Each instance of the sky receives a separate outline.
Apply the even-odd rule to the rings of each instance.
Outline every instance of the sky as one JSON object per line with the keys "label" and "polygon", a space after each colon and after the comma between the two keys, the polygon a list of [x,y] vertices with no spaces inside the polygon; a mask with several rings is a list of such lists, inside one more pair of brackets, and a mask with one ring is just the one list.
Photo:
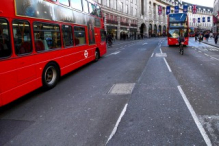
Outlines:
{"label": "sky", "polygon": [[182,0],[182,1],[190,3],[204,6],[211,7],[213,8],[214,0]]}

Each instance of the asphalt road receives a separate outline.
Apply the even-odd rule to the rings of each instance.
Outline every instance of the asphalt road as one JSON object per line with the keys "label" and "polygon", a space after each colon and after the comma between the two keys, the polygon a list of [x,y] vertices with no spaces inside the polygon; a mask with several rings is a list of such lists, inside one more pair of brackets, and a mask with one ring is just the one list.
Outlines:
{"label": "asphalt road", "polygon": [[27,146],[31,145],[36,146],[49,145],[58,146],[98,146],[107,145],[111,146],[144,145],[196,145],[200,146],[205,145],[219,145],[218,106],[219,89],[218,84],[219,62],[219,55],[218,48],[211,47],[204,44],[199,44],[191,40],[190,45],[185,50],[185,55],[181,56],[178,52],[178,47],[168,47],[165,38],[153,38],[144,40],[116,42],[112,47],[108,48],[108,53],[97,62],[88,64],[76,70],[61,78],[60,82],[54,89],[44,92],[39,89],[0,109],[0,145],[18,145]]}

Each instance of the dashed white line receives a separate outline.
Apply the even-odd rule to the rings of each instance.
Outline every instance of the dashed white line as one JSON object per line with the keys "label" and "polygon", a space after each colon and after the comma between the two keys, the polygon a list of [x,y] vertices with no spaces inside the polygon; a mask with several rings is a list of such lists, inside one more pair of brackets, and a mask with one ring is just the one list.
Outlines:
{"label": "dashed white line", "polygon": [[219,59],[218,59],[214,57],[210,56],[212,60],[213,59],[218,60],[219,62]]}
{"label": "dashed white line", "polygon": [[107,57],[112,55],[116,55],[120,53],[120,51],[116,51],[118,52],[114,52],[108,55],[105,56]]}
{"label": "dashed white line", "polygon": [[206,132],[202,126],[199,120],[198,119],[198,118],[193,108],[190,103],[185,94],[180,86],[177,86],[180,93],[183,98],[184,101],[192,116],[199,130],[205,141],[207,145],[208,146],[212,146],[211,142],[207,134],[206,133]]}
{"label": "dashed white line", "polygon": [[160,47],[160,52],[163,53],[161,48]]}
{"label": "dashed white line", "polygon": [[126,104],[123,109],[117,121],[115,126],[108,139],[106,143],[107,144],[109,142],[116,132],[119,124],[126,111],[128,104]]}
{"label": "dashed white line", "polygon": [[155,56],[154,55],[154,53],[152,53],[151,57]]}
{"label": "dashed white line", "polygon": [[166,64],[169,71],[169,72],[173,72],[172,71],[168,63],[164,57],[164,60]]}

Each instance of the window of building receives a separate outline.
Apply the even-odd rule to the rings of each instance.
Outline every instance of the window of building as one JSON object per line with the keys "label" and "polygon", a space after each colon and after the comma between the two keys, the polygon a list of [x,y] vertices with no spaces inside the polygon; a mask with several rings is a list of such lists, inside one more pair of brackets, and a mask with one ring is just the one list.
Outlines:
{"label": "window of building", "polygon": [[96,10],[97,16],[101,18],[102,17],[101,8],[98,6],[96,6]]}
{"label": "window of building", "polygon": [[86,44],[86,38],[85,29],[86,28],[82,27],[75,26],[74,29],[74,41],[76,46],[82,45]]}
{"label": "window of building", "polygon": [[126,13],[128,13],[128,5],[126,5]]}
{"label": "window of building", "polygon": [[120,2],[120,11],[123,12],[123,2]]}
{"label": "window of building", "polygon": [[110,0],[105,1],[107,2],[107,7],[110,7]]}
{"label": "window of building", "polygon": [[69,6],[69,0],[59,0],[59,3],[64,5]]}
{"label": "window of building", "polygon": [[34,33],[35,47],[36,51],[47,51],[45,50],[60,48],[61,46],[60,32],[60,28],[59,25],[55,24],[50,24],[38,22],[34,22],[33,26],[34,28]]}
{"label": "window of building", "polygon": [[71,5],[72,7],[81,11],[82,11],[82,1],[80,0],[71,0]]}
{"label": "window of building", "polygon": [[102,0],[98,0],[98,3],[102,4]]}
{"label": "window of building", "polygon": [[63,39],[63,44],[65,47],[72,46],[73,46],[73,38],[72,27],[67,25],[63,25],[62,27]]}
{"label": "window of building", "polygon": [[9,32],[10,32],[9,30],[9,26],[7,21],[4,19],[0,19],[0,58],[2,58],[10,56],[12,53],[11,44],[10,46],[11,42]]}
{"label": "window of building", "polygon": [[16,54],[24,54],[32,52],[32,46],[30,26],[29,22],[21,20],[14,20],[12,24],[13,26],[13,30],[14,40],[15,50]]}
{"label": "window of building", "polygon": [[83,2],[83,11],[87,13],[89,13],[88,8],[88,4],[87,0],[82,0]]}
{"label": "window of building", "polygon": [[89,4],[89,8],[90,14],[97,16],[96,6],[94,4],[90,3]]}

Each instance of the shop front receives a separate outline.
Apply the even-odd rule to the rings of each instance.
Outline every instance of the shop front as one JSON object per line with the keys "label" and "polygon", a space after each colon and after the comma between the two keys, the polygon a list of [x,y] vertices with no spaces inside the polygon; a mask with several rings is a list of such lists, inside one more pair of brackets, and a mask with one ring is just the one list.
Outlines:
{"label": "shop front", "polygon": [[129,31],[129,37],[132,39],[137,39],[137,28],[130,28]]}
{"label": "shop front", "polygon": [[107,29],[107,34],[112,34],[113,36],[113,38],[114,36],[116,40],[117,38],[117,26],[109,26],[108,24]]}
{"label": "shop front", "polygon": [[129,29],[130,28],[124,27],[120,27],[120,38],[121,40],[125,40],[128,39]]}

